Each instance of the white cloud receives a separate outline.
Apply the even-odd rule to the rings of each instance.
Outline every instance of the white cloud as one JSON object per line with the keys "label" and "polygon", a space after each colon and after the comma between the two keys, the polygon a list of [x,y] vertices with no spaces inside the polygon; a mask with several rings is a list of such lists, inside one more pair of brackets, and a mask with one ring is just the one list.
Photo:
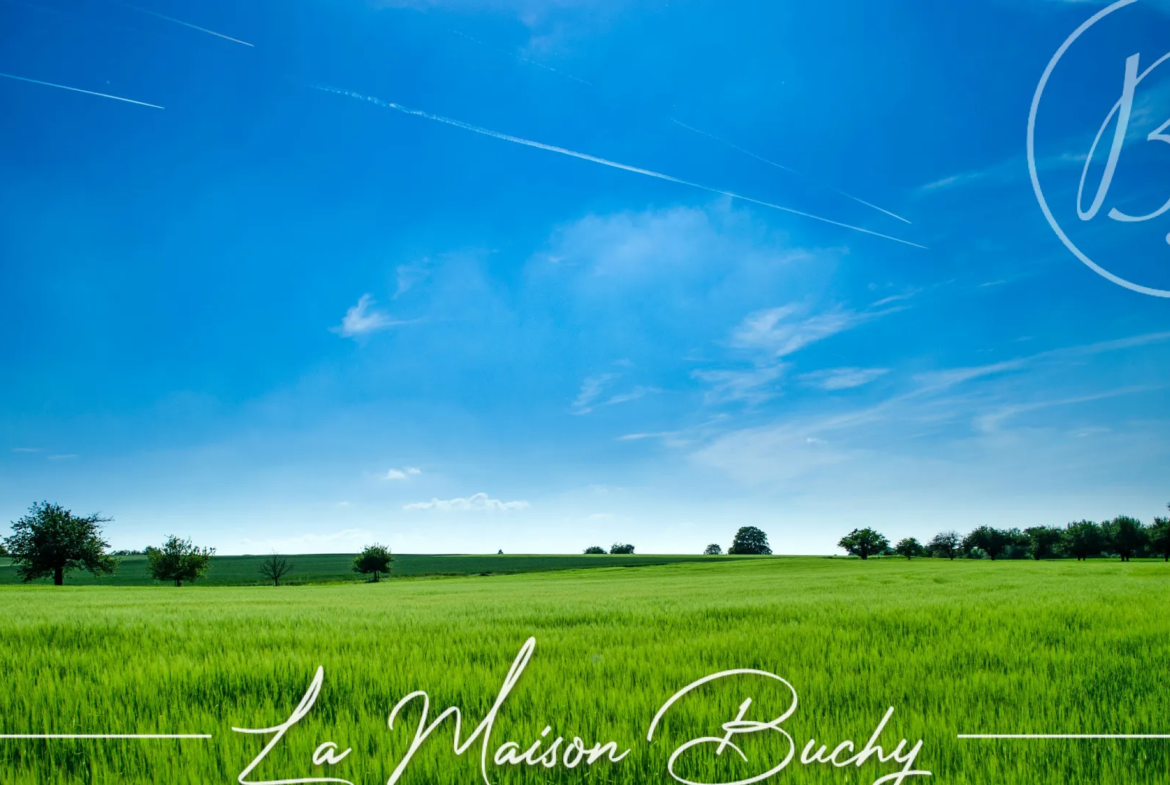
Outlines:
{"label": "white cloud", "polygon": [[601,395],[608,384],[619,377],[615,373],[603,373],[598,375],[588,377],[584,379],[577,397],[572,404],[573,414],[586,414],[592,411],[592,405]]}
{"label": "white cloud", "polygon": [[415,476],[421,474],[421,470],[415,467],[402,467],[401,469],[393,468],[389,470],[383,479],[397,481],[404,480],[411,476]]}
{"label": "white cloud", "polygon": [[783,363],[757,367],[747,370],[698,370],[693,372],[692,376],[711,385],[711,389],[706,393],[705,398],[708,403],[718,403],[742,401],[752,405],[761,403],[776,395],[774,383],[780,379],[786,367]]}
{"label": "white cloud", "polygon": [[448,500],[442,500],[435,498],[427,502],[418,502],[404,505],[403,510],[429,510],[443,512],[502,511],[508,511],[526,509],[531,505],[526,501],[503,501],[491,498],[485,493],[478,493],[468,498],[456,498]]}
{"label": "white cloud", "polygon": [[375,331],[382,330],[401,323],[393,320],[387,312],[373,308],[375,301],[369,293],[362,295],[356,304],[348,309],[340,325],[330,329],[344,337],[358,337]]}
{"label": "white cloud", "polygon": [[866,368],[845,367],[829,369],[803,374],[799,377],[805,383],[826,391],[849,389],[866,385],[887,373],[890,369],[882,368]]}
{"label": "white cloud", "polygon": [[741,348],[758,350],[777,358],[789,355],[808,345],[854,327],[880,314],[855,312],[836,306],[825,312],[805,317],[808,307],[798,304],[789,304],[748,314],[734,331],[732,337],[732,345]]}

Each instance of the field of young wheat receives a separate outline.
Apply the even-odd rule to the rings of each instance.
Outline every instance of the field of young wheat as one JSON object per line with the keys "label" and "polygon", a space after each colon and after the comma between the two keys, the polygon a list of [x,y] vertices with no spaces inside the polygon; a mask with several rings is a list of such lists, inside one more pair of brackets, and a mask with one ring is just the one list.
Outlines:
{"label": "field of young wheat", "polygon": [[[193,739],[0,739],[0,781],[17,785],[100,783],[212,784],[249,783],[327,778],[354,783],[508,783],[668,783],[674,751],[696,738],[729,739],[692,746],[674,758],[674,774],[694,782],[727,783],[763,774],[796,753],[768,782],[871,783],[902,771],[929,771],[902,781],[965,784],[1165,783],[1170,780],[1170,740],[960,739],[959,734],[1157,734],[1170,732],[1170,567],[1160,562],[1016,562],[784,558],[352,585],[268,587],[1,587],[0,599],[0,734],[209,734]],[[405,703],[391,729],[386,720],[397,703],[417,689],[429,693],[429,723],[449,706],[461,707],[465,741],[486,717],[495,716],[459,757],[451,749],[455,718],[449,717],[410,755],[423,707],[421,698]],[[277,735],[232,730],[275,728],[290,718],[321,666],[323,674],[315,701],[249,771],[248,767]],[[731,669],[759,669],[786,679],[791,688],[762,674],[734,674],[696,687],[670,706],[647,741],[652,719],[674,694],[703,677]],[[536,649],[492,715],[510,667],[530,636]],[[736,720],[769,722],[792,708],[794,690],[797,706],[777,727],[723,724]],[[884,753],[855,760],[893,707],[875,742]],[[898,760],[889,756],[905,738]]]}

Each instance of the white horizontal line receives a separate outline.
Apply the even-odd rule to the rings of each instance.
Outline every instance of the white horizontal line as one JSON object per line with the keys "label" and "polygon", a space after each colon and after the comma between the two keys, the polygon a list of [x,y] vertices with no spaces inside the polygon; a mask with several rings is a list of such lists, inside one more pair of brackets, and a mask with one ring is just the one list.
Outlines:
{"label": "white horizontal line", "polygon": [[1170,734],[958,734],[958,739],[1170,739]]}
{"label": "white horizontal line", "polygon": [[211,734],[0,734],[0,739],[212,739]]}

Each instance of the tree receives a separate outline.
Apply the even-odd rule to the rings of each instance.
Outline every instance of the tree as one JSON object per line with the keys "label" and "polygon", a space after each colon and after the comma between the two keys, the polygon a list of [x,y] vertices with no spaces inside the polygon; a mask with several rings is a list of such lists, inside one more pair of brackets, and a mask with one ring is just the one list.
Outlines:
{"label": "tree", "polygon": [[0,557],[6,557],[9,555],[7,550],[2,540],[0,540]]}
{"label": "tree", "polygon": [[715,543],[707,545],[704,551],[704,555],[722,555],[722,549],[720,545]]}
{"label": "tree", "polygon": [[887,538],[871,528],[855,529],[839,541],[838,546],[851,554],[859,557],[864,560],[871,555],[883,553],[889,546]]}
{"label": "tree", "polygon": [[894,552],[899,555],[907,558],[908,560],[915,556],[921,556],[924,550],[921,544],[913,537],[901,539],[894,547]]}
{"label": "tree", "polygon": [[17,574],[24,583],[51,575],[55,585],[62,585],[67,572],[77,569],[86,569],[96,576],[111,573],[116,569],[117,561],[104,551],[110,546],[103,539],[100,524],[113,520],[99,515],[77,516],[59,505],[47,502],[33,503],[26,515],[12,524],[13,534],[4,540],[4,545],[17,567]]}
{"label": "tree", "polygon": [[169,582],[174,581],[176,587],[181,587],[184,581],[191,582],[201,578],[210,565],[211,557],[215,552],[215,548],[201,548],[193,545],[191,539],[183,539],[171,534],[161,548],[147,547],[146,552],[148,559],[148,569],[152,577],[156,580]]}
{"label": "tree", "polygon": [[929,542],[926,548],[933,556],[945,558],[953,560],[959,552],[960,544],[960,537],[957,532],[952,530],[939,533]]}
{"label": "tree", "polygon": [[262,563],[259,570],[262,576],[273,582],[274,586],[279,586],[281,578],[293,570],[293,565],[288,562],[287,558],[279,555],[274,552],[271,556],[266,557]]}
{"label": "tree", "polygon": [[617,555],[630,555],[635,553],[635,547],[631,544],[626,544],[614,543],[611,547],[609,553]]}
{"label": "tree", "polygon": [[600,546],[590,546],[583,551],[587,555],[594,555],[605,554],[606,550]]}
{"label": "tree", "polygon": [[390,550],[379,544],[373,544],[365,547],[361,553],[354,560],[353,570],[359,573],[372,575],[371,582],[379,582],[381,573],[390,574],[393,558]]}
{"label": "tree", "polygon": [[1105,542],[1101,527],[1094,522],[1085,520],[1068,524],[1062,534],[1061,547],[1063,551],[1073,556],[1079,561],[1099,554],[1103,549]]}
{"label": "tree", "polygon": [[766,533],[757,527],[746,526],[740,528],[735,534],[732,544],[728,550],[728,554],[735,555],[771,555],[772,551],[769,545]]}
{"label": "tree", "polygon": [[962,546],[965,551],[970,552],[977,548],[985,553],[993,562],[1011,543],[1012,537],[1008,532],[984,525],[977,528],[971,532],[963,539]]}
{"label": "tree", "polygon": [[1123,562],[1129,561],[1134,552],[1142,548],[1148,541],[1147,531],[1139,520],[1128,516],[1119,516],[1102,524],[1102,533],[1107,547],[1117,553]]}
{"label": "tree", "polygon": [[1163,555],[1165,561],[1170,562],[1170,518],[1164,518],[1156,517],[1147,531],[1150,545],[1153,550],[1158,554]]}
{"label": "tree", "polygon": [[1055,555],[1055,551],[1062,538],[1062,530],[1056,527],[1048,526],[1039,526],[1025,529],[1023,533],[1028,538],[1028,550],[1033,559],[1038,560],[1049,558]]}

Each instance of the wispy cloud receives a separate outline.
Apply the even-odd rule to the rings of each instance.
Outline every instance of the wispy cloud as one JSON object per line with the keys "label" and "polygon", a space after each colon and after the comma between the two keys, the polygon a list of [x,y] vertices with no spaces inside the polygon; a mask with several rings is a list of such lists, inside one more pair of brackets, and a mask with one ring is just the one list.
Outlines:
{"label": "wispy cloud", "polygon": [[363,294],[355,305],[350,307],[343,318],[341,325],[330,329],[344,337],[357,337],[404,323],[393,319],[388,312],[374,308],[375,302],[371,294]]}
{"label": "wispy cloud", "polygon": [[12,452],[17,453],[35,453],[40,452],[43,450],[40,448],[20,447],[16,447],[11,449]]}
{"label": "wispy cloud", "polygon": [[741,348],[760,350],[775,358],[785,357],[798,351],[808,345],[857,326],[879,315],[871,312],[854,312],[837,305],[823,313],[806,316],[808,307],[800,304],[789,304],[748,314],[734,331],[731,340],[732,345]]}
{"label": "wispy cloud", "polygon": [[601,395],[608,384],[618,377],[618,374],[610,373],[603,373],[584,378],[579,392],[571,407],[574,414],[582,415],[590,413],[593,409],[592,405]]}
{"label": "wispy cloud", "polygon": [[401,469],[393,468],[389,469],[383,479],[393,481],[400,481],[405,480],[409,477],[422,474],[421,470],[415,467],[402,467]]}
{"label": "wispy cloud", "polygon": [[54,454],[48,456],[48,460],[56,461],[65,460],[69,460],[77,458],[79,456],[76,454]]}
{"label": "wispy cloud", "polygon": [[526,501],[503,501],[491,498],[485,493],[478,493],[466,498],[456,498],[448,500],[442,500],[435,498],[427,502],[418,502],[404,505],[403,509],[409,511],[467,512],[482,511],[511,511],[525,509],[531,505]]}
{"label": "wispy cloud", "polygon": [[889,372],[888,368],[867,368],[843,367],[812,372],[800,375],[800,380],[809,385],[827,391],[832,391],[855,388],[866,385]]}
{"label": "wispy cloud", "polygon": [[757,405],[766,401],[776,394],[775,384],[782,376],[786,367],[782,362],[743,370],[697,370],[692,373],[692,377],[711,385],[705,396],[705,401],[710,404],[742,402],[752,405]]}

